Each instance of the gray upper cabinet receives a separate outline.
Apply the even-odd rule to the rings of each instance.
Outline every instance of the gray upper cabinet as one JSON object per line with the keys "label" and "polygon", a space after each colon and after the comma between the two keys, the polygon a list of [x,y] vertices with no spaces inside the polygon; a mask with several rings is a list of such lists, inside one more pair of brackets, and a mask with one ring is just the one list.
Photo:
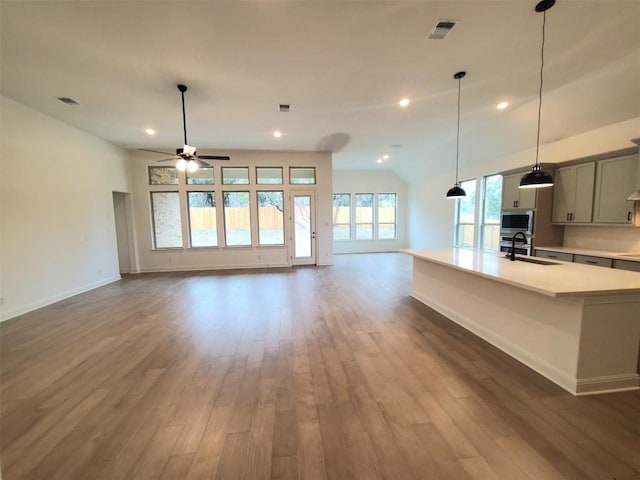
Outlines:
{"label": "gray upper cabinet", "polygon": [[520,181],[525,172],[503,176],[502,199],[502,209],[512,209],[516,208],[521,209],[534,209],[536,206],[536,189],[523,189],[519,188]]}
{"label": "gray upper cabinet", "polygon": [[554,177],[553,205],[552,218],[553,223],[565,224],[580,223],[592,223],[594,183],[596,168],[595,162],[589,162],[560,168],[556,170]]}
{"label": "gray upper cabinet", "polygon": [[634,154],[598,161],[597,165],[593,223],[622,224],[631,224],[633,220],[633,202],[625,199],[636,187],[636,178],[638,166],[638,156]]}

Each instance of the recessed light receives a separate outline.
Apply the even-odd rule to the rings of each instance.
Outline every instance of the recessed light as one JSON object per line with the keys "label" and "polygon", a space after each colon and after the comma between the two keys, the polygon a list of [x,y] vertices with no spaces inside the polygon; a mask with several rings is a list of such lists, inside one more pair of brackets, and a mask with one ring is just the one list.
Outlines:
{"label": "recessed light", "polygon": [[404,98],[399,101],[399,105],[402,107],[406,107],[410,104],[410,100],[408,98]]}
{"label": "recessed light", "polygon": [[376,163],[381,164],[383,160],[380,158],[379,157],[376,161]]}
{"label": "recessed light", "polygon": [[384,154],[382,158],[385,160],[389,159],[389,155]]}
{"label": "recessed light", "polygon": [[146,130],[145,128],[145,133],[148,135],[152,136],[156,134],[156,132],[155,130],[151,128],[147,128]]}
{"label": "recessed light", "polygon": [[498,103],[496,107],[497,109],[502,110],[506,109],[509,105],[509,103],[505,101]]}
{"label": "recessed light", "polygon": [[280,138],[282,135],[283,134],[279,131],[275,131],[274,130],[273,135],[276,138]]}

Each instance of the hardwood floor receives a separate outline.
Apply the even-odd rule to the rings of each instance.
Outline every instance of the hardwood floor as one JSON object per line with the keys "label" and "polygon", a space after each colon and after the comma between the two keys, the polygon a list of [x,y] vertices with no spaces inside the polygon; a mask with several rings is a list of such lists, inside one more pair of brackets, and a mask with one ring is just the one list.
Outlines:
{"label": "hardwood floor", "polygon": [[0,452],[3,479],[310,479],[609,479],[640,479],[640,392],[630,392],[575,398],[526,367],[409,297],[411,278],[411,257],[400,254],[336,255],[334,267],[137,275],[0,324],[1,411]]}

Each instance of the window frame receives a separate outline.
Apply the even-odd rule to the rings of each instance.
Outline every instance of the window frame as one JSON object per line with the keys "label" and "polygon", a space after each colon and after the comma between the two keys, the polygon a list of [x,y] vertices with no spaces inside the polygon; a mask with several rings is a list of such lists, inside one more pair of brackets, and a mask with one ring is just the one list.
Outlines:
{"label": "window frame", "polygon": [[[375,225],[377,226],[376,231],[376,239],[382,241],[388,241],[397,240],[398,238],[397,226],[398,194],[394,192],[379,192],[376,194],[377,206],[377,212]],[[394,195],[394,222],[380,222],[380,195]],[[380,225],[393,225],[394,233],[393,238],[380,238]]]}
{"label": "window frame", "polygon": [[[221,166],[221,185],[229,186],[232,185],[242,185],[242,186],[251,184],[250,172],[250,168],[247,166]],[[239,170],[246,170],[247,175],[246,178],[246,183],[229,183],[225,181],[225,175],[224,173],[225,169],[232,170],[230,169]]]}
{"label": "window frame", "polygon": [[[149,193],[150,210],[151,216],[152,250],[159,250],[184,249],[184,237],[182,229],[182,209],[180,199],[180,192],[176,190],[151,190]],[[167,194],[170,193],[175,193],[178,200],[178,210],[180,230],[181,245],[179,246],[158,247],[156,221],[156,215],[154,205],[154,194]]]}
{"label": "window frame", "polygon": [[[355,233],[354,239],[357,241],[371,241],[376,239],[375,237],[376,213],[376,209],[374,208],[375,198],[375,194],[367,192],[362,192],[360,193],[355,193],[355,207],[356,215],[354,215]],[[360,195],[367,195],[371,196],[371,223],[363,223],[357,221],[358,197]],[[358,238],[358,225],[371,225],[371,236],[367,238]],[[362,208],[367,208],[365,207],[359,207]]]}
{"label": "window frame", "polygon": [[[178,169],[174,166],[151,165],[147,165],[147,185],[152,187],[163,186],[167,186],[180,185],[180,177]],[[152,183],[151,174],[152,170],[174,170],[174,176],[175,182],[169,183]]]}
{"label": "window frame", "polygon": [[[285,222],[285,199],[284,190],[256,190],[256,202],[257,216],[256,220],[257,230],[257,247],[281,247],[286,245]],[[260,201],[259,197],[260,193],[280,193],[282,197],[282,210],[281,214],[282,218],[282,243],[261,243],[260,234],[261,229],[260,224]]]}
{"label": "window frame", "polygon": [[[500,251],[500,216],[502,208],[502,199],[503,177],[501,174],[491,174],[483,176],[482,185],[482,205],[479,217],[479,233],[480,237],[479,242],[481,249],[489,251]],[[498,210],[498,219],[494,222],[486,222],[486,193],[487,179],[492,177],[500,177],[501,182],[500,195],[500,206]],[[498,244],[496,249],[486,248],[485,245],[485,226],[496,226],[498,231]]]}
{"label": "window frame", "polygon": [[[204,248],[219,248],[218,235],[219,231],[217,217],[218,219],[217,205],[217,201],[215,191],[211,190],[188,190],[184,193],[186,194],[187,210],[187,224],[189,239],[189,248],[201,249]],[[215,237],[216,245],[193,245],[193,235],[191,225],[191,215],[190,194],[192,193],[210,193],[213,199],[215,212],[214,218],[215,224]]]}
{"label": "window frame", "polygon": [[[463,184],[473,181],[475,183],[474,192],[474,199],[473,210],[474,214],[472,223],[460,221],[460,213],[462,202],[462,198],[456,198],[454,229],[454,247],[461,248],[475,248],[477,235],[476,226],[477,213],[476,212],[478,203],[477,200],[478,182],[477,178],[471,178],[460,182],[460,186],[466,191],[469,190],[464,188]],[[460,226],[470,226],[473,228],[472,245],[461,245],[459,236]],[[468,196],[463,198],[468,198]]]}
{"label": "window frame", "polygon": [[[335,234],[335,226],[348,226],[348,238],[344,239],[335,239],[335,235],[333,237],[333,241],[346,242],[353,240],[352,230],[351,226],[352,216],[352,210],[351,193],[332,193],[332,213],[333,219],[332,228],[334,229],[331,231]],[[346,206],[348,213],[348,223],[336,223],[335,218],[335,214],[333,210],[335,208],[334,202],[334,198],[336,195],[347,196],[348,200],[348,205]]]}
{"label": "window frame", "polygon": [[[256,181],[256,185],[284,185],[284,172],[283,167],[279,166],[256,166],[255,169]],[[260,178],[259,171],[260,169],[271,170],[280,170],[280,175],[279,182],[275,183],[275,182],[270,183],[268,182],[260,182]]]}
{"label": "window frame", "polygon": [[[317,185],[317,174],[315,165],[311,167],[293,166],[289,166],[289,185]],[[292,180],[293,178],[291,174],[292,170],[313,170],[313,182],[293,182]]]}
{"label": "window frame", "polygon": [[[223,216],[224,240],[224,246],[227,248],[247,248],[253,246],[253,233],[251,217],[252,214],[251,209],[251,190],[222,190]],[[249,244],[244,244],[230,245],[228,242],[228,233],[229,231],[227,227],[227,214],[225,202],[225,193],[246,193],[248,197],[249,219]]]}

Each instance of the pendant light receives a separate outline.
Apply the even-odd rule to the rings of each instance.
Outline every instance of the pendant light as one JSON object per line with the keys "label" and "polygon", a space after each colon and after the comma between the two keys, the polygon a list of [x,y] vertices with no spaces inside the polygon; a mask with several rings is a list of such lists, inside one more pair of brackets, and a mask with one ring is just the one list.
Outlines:
{"label": "pendant light", "polygon": [[458,99],[457,122],[457,129],[456,152],[456,171],[455,182],[454,186],[447,191],[446,197],[452,199],[458,198],[466,196],[466,192],[460,187],[460,183],[458,180],[459,147],[460,118],[460,98],[461,80],[466,74],[466,72],[462,71],[454,74],[454,79],[458,79]]}
{"label": "pendant light", "polygon": [[546,17],[546,11],[555,4],[555,0],[542,0],[535,6],[535,11],[539,13],[543,12],[542,38],[540,80],[538,116],[537,127],[536,160],[531,172],[524,175],[521,179],[519,188],[535,188],[548,187],[553,185],[553,178],[551,174],[545,171],[540,167],[539,162],[540,129],[543,80],[544,56],[545,31]]}

